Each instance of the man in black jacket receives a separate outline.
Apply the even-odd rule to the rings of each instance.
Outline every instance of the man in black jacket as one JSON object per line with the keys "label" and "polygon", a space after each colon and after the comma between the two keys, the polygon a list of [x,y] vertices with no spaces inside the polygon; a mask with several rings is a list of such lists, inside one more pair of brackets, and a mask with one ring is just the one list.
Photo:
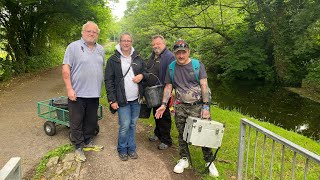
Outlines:
{"label": "man in black jacket", "polygon": [[[153,52],[146,65],[146,71],[150,74],[147,78],[146,85],[144,86],[149,87],[161,84],[164,85],[165,78],[168,66],[175,58],[173,53],[166,48],[165,39],[160,35],[156,35],[152,37],[152,44]],[[171,116],[170,112],[169,107],[167,107],[161,119],[155,119],[156,126],[154,130],[154,135],[148,138],[150,141],[154,142],[158,140],[161,142],[158,146],[158,149],[162,150],[166,149],[172,145],[172,140],[170,135],[171,125]],[[159,107],[153,107],[153,115],[155,115],[156,111]]]}

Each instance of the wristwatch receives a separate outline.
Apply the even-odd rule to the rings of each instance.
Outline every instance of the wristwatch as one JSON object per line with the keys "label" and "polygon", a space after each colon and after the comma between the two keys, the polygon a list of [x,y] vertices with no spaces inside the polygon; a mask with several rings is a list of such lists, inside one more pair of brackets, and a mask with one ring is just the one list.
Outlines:
{"label": "wristwatch", "polygon": [[209,102],[203,102],[203,105],[209,105]]}
{"label": "wristwatch", "polygon": [[161,106],[162,105],[167,106],[167,103],[166,102],[162,102]]}
{"label": "wristwatch", "polygon": [[210,109],[209,105],[204,104],[202,107],[203,110],[209,110]]}

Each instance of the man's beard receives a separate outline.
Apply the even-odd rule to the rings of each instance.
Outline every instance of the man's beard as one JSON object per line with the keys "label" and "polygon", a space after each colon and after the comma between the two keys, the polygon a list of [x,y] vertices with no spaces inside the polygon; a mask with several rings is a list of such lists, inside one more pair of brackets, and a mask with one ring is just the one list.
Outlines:
{"label": "man's beard", "polygon": [[153,49],[153,50],[156,55],[160,55],[161,51],[161,49],[157,48]]}

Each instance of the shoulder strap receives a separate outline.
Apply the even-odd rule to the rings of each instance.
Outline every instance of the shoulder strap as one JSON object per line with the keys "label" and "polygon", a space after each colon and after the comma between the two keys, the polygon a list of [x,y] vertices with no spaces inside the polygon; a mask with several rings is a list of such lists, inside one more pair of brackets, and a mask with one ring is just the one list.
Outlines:
{"label": "shoulder strap", "polygon": [[199,60],[191,58],[193,59],[191,59],[192,63],[192,67],[196,77],[197,82],[200,83],[199,77],[200,69],[200,64]]}
{"label": "shoulder strap", "polygon": [[[200,69],[200,63],[198,59],[193,59],[193,58],[191,59],[192,65],[192,66],[197,82],[200,83],[199,77]],[[176,63],[176,59],[175,61],[171,62],[169,66],[169,73],[171,80],[172,84],[174,84],[174,71]]]}
{"label": "shoulder strap", "polygon": [[120,81],[124,80],[125,77],[128,73],[132,65],[133,60],[132,60],[129,67],[126,72],[123,76]]}
{"label": "shoulder strap", "polygon": [[171,83],[174,84],[174,71],[176,63],[176,60],[175,60],[171,62],[169,66],[169,76],[170,74]]}

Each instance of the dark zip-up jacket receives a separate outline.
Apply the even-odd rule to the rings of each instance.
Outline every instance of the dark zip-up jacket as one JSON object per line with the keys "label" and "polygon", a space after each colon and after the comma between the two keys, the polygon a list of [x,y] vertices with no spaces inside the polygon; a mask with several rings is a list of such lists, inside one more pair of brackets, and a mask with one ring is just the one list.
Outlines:
{"label": "dark zip-up jacket", "polygon": [[[171,62],[175,60],[175,57],[173,53],[166,48],[161,52],[161,53],[159,57],[160,58],[159,77],[158,77],[161,83],[161,84],[165,85],[165,78],[168,67]],[[151,56],[148,61],[148,64],[151,64],[155,56],[155,54],[156,53],[152,52]],[[148,77],[147,75],[145,80],[148,81],[149,75]],[[155,83],[154,85],[156,85]]]}
{"label": "dark zip-up jacket", "polygon": [[[120,60],[121,54],[116,50],[115,49],[115,53],[108,59],[106,68],[105,69],[105,85],[107,93],[108,102],[117,102],[119,106],[125,106],[127,103],[126,95],[125,94],[124,81],[121,66],[121,58]],[[144,63],[142,59],[138,54],[135,50],[131,56],[132,58],[132,63],[131,68],[133,69],[134,75],[143,74],[144,78],[148,75],[145,72],[144,67]],[[137,84],[139,88],[139,97],[142,97],[143,91],[143,90],[141,82]]]}

